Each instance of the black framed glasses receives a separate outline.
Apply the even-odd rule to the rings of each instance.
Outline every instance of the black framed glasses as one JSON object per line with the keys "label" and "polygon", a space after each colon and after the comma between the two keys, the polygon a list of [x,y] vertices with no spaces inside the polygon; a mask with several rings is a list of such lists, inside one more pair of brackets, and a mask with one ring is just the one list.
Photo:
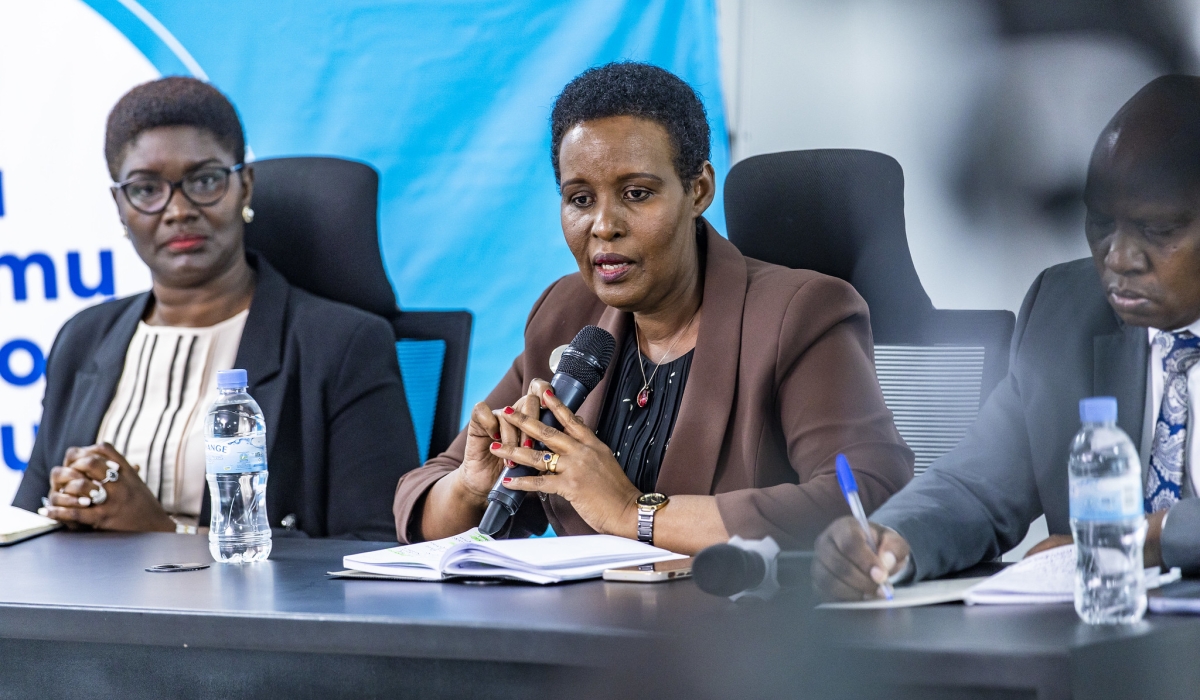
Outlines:
{"label": "black framed glasses", "polygon": [[212,206],[221,200],[227,192],[231,175],[245,167],[242,162],[231,167],[213,166],[204,166],[188,174],[181,180],[172,182],[160,176],[148,175],[139,175],[113,185],[112,189],[121,191],[131,206],[138,211],[149,215],[158,214],[165,209],[177,187],[186,199],[198,207]]}

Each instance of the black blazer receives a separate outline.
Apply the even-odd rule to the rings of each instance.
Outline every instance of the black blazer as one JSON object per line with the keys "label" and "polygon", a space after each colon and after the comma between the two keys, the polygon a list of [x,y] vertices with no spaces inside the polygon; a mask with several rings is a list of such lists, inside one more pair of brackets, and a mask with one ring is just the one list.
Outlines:
{"label": "black blazer", "polygon": [[[269,472],[267,506],[270,525],[277,529],[288,514],[295,517],[295,529],[314,537],[342,537],[392,541],[396,537],[390,504],[397,479],[419,463],[415,435],[404,392],[391,328],[384,318],[313,295],[289,284],[265,259],[248,251],[247,260],[257,271],[256,285],[234,366],[248,370],[249,392],[262,408],[266,420]],[[83,309],[59,330],[47,361],[43,415],[28,466],[12,505],[35,511],[49,490],[48,471],[61,464],[67,447],[93,445],[123,370],[127,348],[152,296],[149,292]],[[207,489],[199,522],[206,524],[210,513]]]}
{"label": "black blazer", "polygon": [[[1067,461],[1070,445],[1080,426],[1078,404],[1083,397],[1114,396],[1118,399],[1118,423],[1140,451],[1147,388],[1148,330],[1122,323],[1109,304],[1091,258],[1053,266],[1040,274],[1023,301],[1012,342],[1009,376],[993,391],[963,441],[876,511],[870,519],[896,530],[910,543],[917,578],[932,578],[1001,556],[1023,539],[1031,522],[1044,512],[1050,534],[1070,534]],[[1163,536],[1163,558],[1168,565],[1194,568],[1200,561],[1200,498],[1181,501],[1171,511]]]}

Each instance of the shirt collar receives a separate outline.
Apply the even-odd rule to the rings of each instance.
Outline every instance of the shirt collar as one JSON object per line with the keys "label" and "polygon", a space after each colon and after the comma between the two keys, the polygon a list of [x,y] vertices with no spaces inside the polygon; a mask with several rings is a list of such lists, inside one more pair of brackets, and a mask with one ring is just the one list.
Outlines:
{"label": "shirt collar", "polygon": [[1161,332],[1167,332],[1190,331],[1193,335],[1200,336],[1200,319],[1198,319],[1191,324],[1182,328],[1171,331],[1164,331],[1152,327],[1148,327],[1148,341],[1152,344],[1157,334]]}

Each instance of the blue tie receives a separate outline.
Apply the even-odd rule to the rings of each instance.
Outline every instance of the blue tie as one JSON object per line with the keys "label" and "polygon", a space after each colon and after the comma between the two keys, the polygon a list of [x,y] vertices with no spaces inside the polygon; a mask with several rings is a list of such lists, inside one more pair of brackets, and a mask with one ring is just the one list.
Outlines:
{"label": "blue tie", "polygon": [[1150,464],[1145,485],[1145,512],[1150,513],[1169,508],[1180,500],[1185,471],[1189,412],[1190,407],[1187,372],[1200,358],[1200,338],[1187,331],[1173,333],[1159,333],[1154,341],[1162,353],[1164,377],[1162,402],[1154,430]]}

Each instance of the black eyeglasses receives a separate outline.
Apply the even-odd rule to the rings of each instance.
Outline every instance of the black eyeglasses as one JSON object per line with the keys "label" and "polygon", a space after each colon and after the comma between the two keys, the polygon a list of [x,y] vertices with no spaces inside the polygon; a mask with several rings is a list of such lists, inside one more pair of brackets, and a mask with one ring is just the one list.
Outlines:
{"label": "black eyeglasses", "polygon": [[198,207],[212,206],[221,200],[228,190],[231,173],[240,171],[245,165],[240,163],[230,167],[206,166],[190,173],[178,182],[172,182],[159,176],[139,175],[122,182],[111,185],[113,189],[123,192],[127,200],[134,209],[148,215],[158,214],[165,209],[177,187],[186,199]]}

